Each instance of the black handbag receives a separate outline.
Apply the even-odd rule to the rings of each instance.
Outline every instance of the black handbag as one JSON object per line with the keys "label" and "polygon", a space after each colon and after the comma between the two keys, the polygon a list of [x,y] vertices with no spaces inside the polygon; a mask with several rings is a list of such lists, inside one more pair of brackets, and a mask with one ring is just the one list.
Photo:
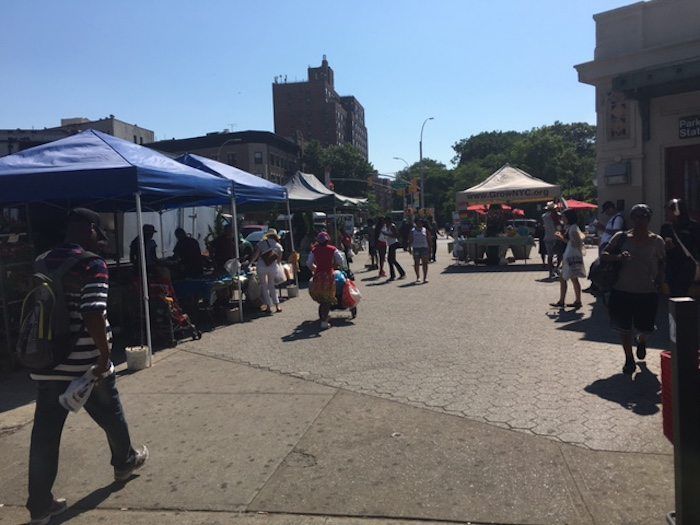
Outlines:
{"label": "black handbag", "polygon": [[[617,281],[621,265],[621,261],[602,261],[599,257],[591,266],[589,273],[589,278],[599,291],[603,293],[610,292]],[[616,255],[622,251],[622,247],[626,238],[626,232],[622,232],[620,239],[616,244],[606,251],[611,254]]]}

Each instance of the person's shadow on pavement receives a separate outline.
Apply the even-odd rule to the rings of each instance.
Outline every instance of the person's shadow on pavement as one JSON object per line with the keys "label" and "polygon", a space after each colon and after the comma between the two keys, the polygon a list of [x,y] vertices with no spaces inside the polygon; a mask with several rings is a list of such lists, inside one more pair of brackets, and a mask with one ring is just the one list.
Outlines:
{"label": "person's shadow on pavement", "polygon": [[639,415],[645,416],[656,414],[660,409],[661,398],[660,393],[661,385],[656,374],[652,373],[647,367],[645,362],[637,362],[640,371],[631,378],[625,374],[619,373],[604,379],[597,380],[584,388],[586,392],[596,395],[604,399],[615,402]]}
{"label": "person's shadow on pavement", "polygon": [[[51,524],[57,524],[67,522],[84,512],[95,509],[108,498],[112,494],[118,492],[124,488],[126,482],[119,482],[115,481],[105,486],[95,490],[74,503],[62,514],[51,518]],[[137,477],[137,475],[133,475],[127,482]]]}
{"label": "person's shadow on pavement", "polygon": [[282,342],[289,342],[320,337],[320,326],[318,321],[307,321],[309,320],[303,322],[293,329],[292,333],[281,338]]}

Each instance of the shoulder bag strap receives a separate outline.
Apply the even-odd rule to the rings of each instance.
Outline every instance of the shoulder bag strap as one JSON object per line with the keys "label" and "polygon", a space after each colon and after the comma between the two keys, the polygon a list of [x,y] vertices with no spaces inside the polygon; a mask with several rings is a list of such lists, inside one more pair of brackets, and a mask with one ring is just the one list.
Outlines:
{"label": "shoulder bag strap", "polygon": [[677,234],[675,230],[672,225],[672,231],[675,238],[678,243],[687,257],[691,259],[696,265],[700,264],[698,262],[693,256],[680,239]]}

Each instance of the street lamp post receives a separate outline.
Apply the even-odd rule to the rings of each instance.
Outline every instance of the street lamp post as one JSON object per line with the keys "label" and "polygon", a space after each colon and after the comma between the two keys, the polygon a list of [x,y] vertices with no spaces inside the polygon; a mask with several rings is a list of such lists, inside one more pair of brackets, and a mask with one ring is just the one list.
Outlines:
{"label": "street lamp post", "polygon": [[424,128],[427,122],[434,119],[434,117],[428,117],[422,122],[419,144],[419,164],[421,172],[420,173],[420,205],[421,209],[425,209],[425,195],[424,190],[425,176],[425,172],[422,164],[423,160],[422,146],[423,138],[423,134]]}
{"label": "street lamp post", "polygon": [[[405,212],[407,205],[406,189],[404,188],[402,189],[403,201],[403,208],[404,212]],[[405,163],[406,167],[407,172],[408,171],[410,167],[408,162],[404,159],[400,157],[393,157],[394,160],[399,160]]]}
{"label": "street lamp post", "polygon": [[217,161],[222,162],[220,158],[221,153],[224,146],[229,143],[234,142],[240,142],[241,138],[230,138],[223,142],[219,147],[217,151],[216,158]]}

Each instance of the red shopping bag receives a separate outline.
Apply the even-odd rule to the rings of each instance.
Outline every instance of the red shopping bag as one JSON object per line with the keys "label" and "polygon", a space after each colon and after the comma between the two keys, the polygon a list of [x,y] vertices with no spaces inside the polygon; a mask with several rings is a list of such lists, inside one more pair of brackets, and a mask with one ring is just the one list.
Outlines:
{"label": "red shopping bag", "polygon": [[343,289],[343,307],[348,308],[354,308],[360,301],[362,296],[357,286],[354,281],[348,280],[345,285]]}

